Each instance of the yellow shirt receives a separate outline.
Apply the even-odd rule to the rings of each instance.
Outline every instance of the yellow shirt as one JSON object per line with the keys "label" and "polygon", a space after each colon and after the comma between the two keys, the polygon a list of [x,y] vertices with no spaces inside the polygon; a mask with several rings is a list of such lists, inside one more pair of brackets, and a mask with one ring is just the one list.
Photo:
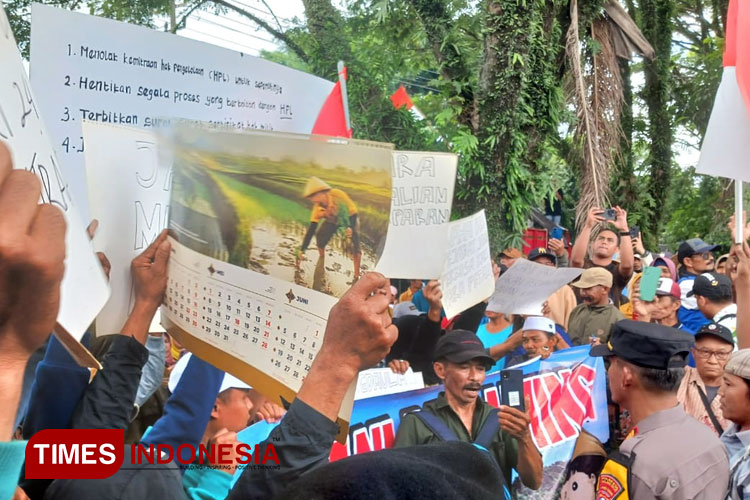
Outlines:
{"label": "yellow shirt", "polygon": [[411,301],[414,293],[410,287],[406,291],[401,294],[399,298],[399,302],[407,302]]}
{"label": "yellow shirt", "polygon": [[324,218],[332,222],[337,221],[341,205],[343,204],[347,207],[349,216],[357,214],[357,207],[348,195],[340,189],[331,189],[327,194],[327,201],[326,206],[316,203],[313,207],[311,217],[311,222],[317,223]]}

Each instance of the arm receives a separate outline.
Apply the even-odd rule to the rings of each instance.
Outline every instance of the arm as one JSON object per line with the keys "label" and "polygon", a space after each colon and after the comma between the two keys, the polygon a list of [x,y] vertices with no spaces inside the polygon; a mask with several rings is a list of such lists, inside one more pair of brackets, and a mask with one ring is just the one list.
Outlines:
{"label": "arm", "polygon": [[162,334],[154,335],[149,334],[146,343],[146,347],[149,352],[148,359],[143,369],[136,396],[135,404],[140,408],[156,391],[161,386],[164,376],[166,357],[166,347]]}
{"label": "arm", "polygon": [[489,348],[489,353],[491,357],[497,361],[498,360],[517,349],[522,343],[522,331],[518,330],[511,335],[505,342],[496,345]]}
{"label": "arm", "polygon": [[167,278],[166,274],[171,245],[167,240],[167,231],[165,228],[147,249],[132,261],[131,268],[135,293],[135,301],[133,309],[121,331],[123,335],[133,336],[141,345],[146,343],[149,328],[156,311],[162,302],[164,293],[166,289]]}
{"label": "arm", "polygon": [[44,358],[37,368],[32,386],[30,399],[23,425],[23,439],[28,439],[37,432],[49,428],[69,428],[71,419],[77,405],[84,393],[89,383],[90,373],[88,369],[80,367],[55,336],[51,336]]}
{"label": "arm", "polygon": [[245,470],[230,493],[229,499],[271,498],[303,473],[327,461],[337,429],[335,421],[347,391],[359,372],[372,366],[385,357],[398,333],[388,314],[389,283],[383,276],[377,273],[367,273],[349,290],[331,310],[322,346],[292,406],[283,421],[260,446],[264,451],[272,442],[279,457],[280,469]]}
{"label": "arm", "polygon": [[737,315],[737,326],[736,333],[738,349],[750,348],[750,246],[744,241],[742,245],[734,244],[731,250],[731,256],[739,260],[733,277],[736,291]]}
{"label": "arm", "polygon": [[119,335],[115,336],[103,361],[103,368],[96,376],[85,392],[74,413],[71,426],[75,428],[125,428],[130,421],[143,367],[148,359],[148,351],[144,346],[147,339],[149,326],[157,309],[162,301],[167,281],[166,272],[170,249],[165,229],[149,247],[132,261],[131,268],[135,293],[135,305]]}
{"label": "arm", "polygon": [[427,313],[427,316],[429,320],[440,325],[442,318],[442,298],[443,294],[439,282],[435,280],[431,280],[423,287],[423,296],[429,305],[429,309]]}
{"label": "arm", "polygon": [[197,446],[202,438],[224,377],[224,372],[214,367],[196,356],[192,355],[178,384],[166,403],[163,414],[156,422],[149,433],[141,441],[145,444],[168,444],[176,448],[183,443]]}
{"label": "arm", "polygon": [[313,236],[315,233],[317,228],[318,222],[311,221],[303,240],[302,244],[300,248],[300,252],[306,251],[311,241]]}
{"label": "arm", "polygon": [[619,275],[625,280],[629,279],[633,273],[634,262],[633,251],[633,246],[628,232],[629,228],[627,220],[627,211],[618,206],[613,208],[616,210],[617,217],[613,224],[616,229],[621,233],[620,254]]}
{"label": "arm", "polygon": [[32,353],[42,345],[54,327],[60,303],[60,287],[64,271],[66,223],[62,211],[48,204],[37,205],[42,187],[37,176],[24,170],[13,170],[9,150],[0,142],[0,319],[0,441],[10,440],[14,431],[13,425],[21,393],[25,366]]}
{"label": "arm", "polygon": [[60,289],[64,272],[66,223],[62,211],[48,204],[38,205],[42,187],[37,176],[24,170],[13,170],[10,152],[0,140],[0,319],[0,422],[0,469],[3,473],[3,479],[0,483],[0,498],[11,498],[16,488],[24,458],[25,441],[10,442],[14,431],[14,422],[21,395],[24,371],[30,357],[48,338],[55,325],[60,303]]}
{"label": "arm", "polygon": [[551,238],[548,242],[548,246],[551,251],[556,255],[557,259],[557,268],[568,267],[569,263],[568,255],[566,251],[564,242],[559,239],[555,239]]}
{"label": "arm", "polygon": [[516,469],[524,485],[534,490],[539,489],[542,483],[543,462],[541,454],[534,443],[530,431],[530,417],[527,409],[531,407],[529,396],[525,396],[525,402],[526,412],[522,412],[518,409],[502,405],[498,414],[500,427],[516,439],[518,446],[518,457]]}
{"label": "arm", "polygon": [[582,268],[584,264],[591,234],[594,226],[599,222],[604,220],[600,215],[603,211],[597,207],[592,207],[589,211],[587,215],[586,221],[573,246],[571,254],[570,265],[571,267]]}

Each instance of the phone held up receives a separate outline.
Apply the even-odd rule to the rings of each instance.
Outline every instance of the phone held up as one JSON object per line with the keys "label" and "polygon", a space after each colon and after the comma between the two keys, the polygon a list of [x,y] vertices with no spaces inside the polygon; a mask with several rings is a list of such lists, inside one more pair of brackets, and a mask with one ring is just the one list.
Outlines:
{"label": "phone held up", "polygon": [[526,412],[524,399],[523,378],[523,371],[519,369],[506,369],[501,371],[500,375],[501,379],[501,404],[515,408],[523,412]]}
{"label": "phone held up", "polygon": [[615,221],[617,217],[617,216],[616,212],[614,208],[608,208],[601,213],[601,218],[602,216],[604,220],[611,221]]}
{"label": "phone held up", "polygon": [[563,228],[559,226],[555,226],[551,231],[550,234],[550,238],[560,240],[562,240],[563,236]]}

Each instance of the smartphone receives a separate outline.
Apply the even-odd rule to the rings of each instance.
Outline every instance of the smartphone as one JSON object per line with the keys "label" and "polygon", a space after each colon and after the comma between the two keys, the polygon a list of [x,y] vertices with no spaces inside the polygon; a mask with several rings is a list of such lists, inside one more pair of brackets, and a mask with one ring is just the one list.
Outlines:
{"label": "smartphone", "polygon": [[563,228],[558,226],[556,226],[551,230],[550,234],[550,238],[560,240],[562,240],[563,236]]}
{"label": "smartphone", "polygon": [[605,209],[601,216],[605,219],[603,220],[615,221],[617,217],[614,208]]}
{"label": "smartphone", "polygon": [[655,293],[658,287],[658,283],[661,276],[661,268],[650,266],[645,268],[644,268],[642,277],[640,281],[639,292],[639,297],[642,301],[649,302],[653,301],[655,297]]}
{"label": "smartphone", "polygon": [[636,238],[639,237],[640,231],[640,227],[636,225],[633,226],[631,226],[629,230],[631,239],[632,238]]}
{"label": "smartphone", "polygon": [[523,412],[525,411],[524,393],[523,384],[523,370],[515,369],[506,369],[500,371],[501,383],[501,404],[518,409]]}

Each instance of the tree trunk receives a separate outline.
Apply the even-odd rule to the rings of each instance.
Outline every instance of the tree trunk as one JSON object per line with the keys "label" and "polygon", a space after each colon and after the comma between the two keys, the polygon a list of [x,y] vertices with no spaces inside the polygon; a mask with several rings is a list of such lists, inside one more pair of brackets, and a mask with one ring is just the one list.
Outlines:
{"label": "tree trunk", "polygon": [[621,76],[623,84],[623,106],[621,112],[621,121],[622,135],[620,147],[620,153],[611,185],[614,200],[623,207],[635,207],[639,198],[639,188],[634,169],[634,157],[632,149],[633,131],[633,96],[632,91],[630,61],[619,59]]}
{"label": "tree trunk", "polygon": [[650,146],[649,156],[650,170],[650,177],[647,187],[648,192],[652,199],[653,203],[645,225],[650,238],[659,238],[664,211],[659,208],[665,206],[670,180],[672,153],[671,148],[673,139],[672,126],[668,107],[671,94],[671,57],[673,0],[642,0],[640,5],[642,12],[642,33],[652,43],[657,57],[652,61],[644,60],[645,84],[643,94],[648,110]]}

